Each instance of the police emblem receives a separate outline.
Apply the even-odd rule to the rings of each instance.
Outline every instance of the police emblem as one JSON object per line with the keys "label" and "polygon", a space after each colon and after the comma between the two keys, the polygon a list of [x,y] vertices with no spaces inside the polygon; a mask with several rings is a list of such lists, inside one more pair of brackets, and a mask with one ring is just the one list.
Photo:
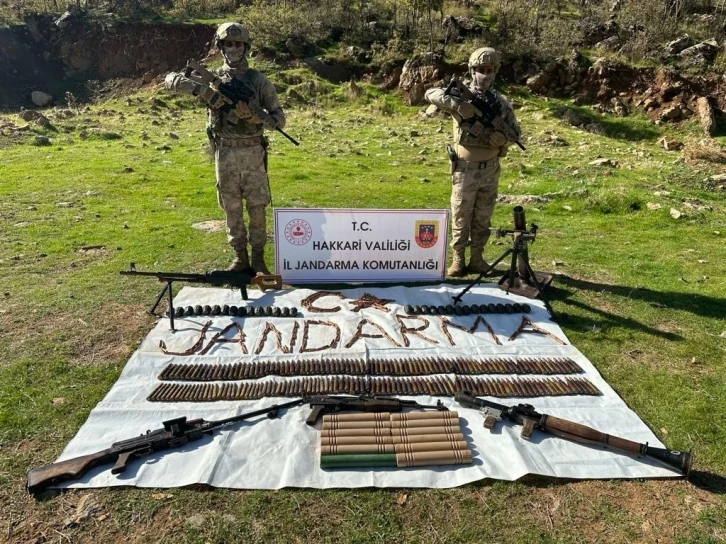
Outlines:
{"label": "police emblem", "polygon": [[439,221],[415,221],[415,230],[416,228],[415,239],[417,245],[423,248],[432,248],[438,241]]}

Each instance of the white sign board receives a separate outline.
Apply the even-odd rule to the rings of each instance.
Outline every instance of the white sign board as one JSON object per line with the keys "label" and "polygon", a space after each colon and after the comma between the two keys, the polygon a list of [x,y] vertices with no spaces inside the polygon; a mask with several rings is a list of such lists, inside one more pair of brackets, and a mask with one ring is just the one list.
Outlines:
{"label": "white sign board", "polygon": [[448,210],[338,209],[305,209],[277,208],[275,212],[275,225],[276,271],[286,283],[343,282],[388,282],[443,281],[448,227]]}

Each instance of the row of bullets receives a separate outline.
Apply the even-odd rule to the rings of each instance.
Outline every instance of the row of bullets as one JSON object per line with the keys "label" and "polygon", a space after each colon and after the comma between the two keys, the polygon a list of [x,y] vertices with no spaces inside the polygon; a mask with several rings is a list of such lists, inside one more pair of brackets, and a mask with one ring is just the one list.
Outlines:
{"label": "row of bullets", "polygon": [[405,305],[404,309],[408,315],[456,315],[458,316],[476,314],[500,314],[529,313],[532,308],[527,304],[513,303],[488,303],[490,304],[454,305]]}
{"label": "row of bullets", "polygon": [[446,358],[423,357],[410,359],[376,360],[328,358],[305,359],[292,361],[257,361],[245,363],[226,364],[168,364],[157,378],[163,381],[223,381],[260,378],[268,376],[295,376],[341,374],[365,376],[407,376],[441,374],[461,374],[466,375],[489,374],[541,374],[545,375],[582,373],[582,368],[569,357],[486,357],[478,358],[468,357]]}
{"label": "row of bullets", "polygon": [[296,317],[299,310],[295,307],[257,306],[239,306],[226,305],[212,305],[179,306],[174,309],[174,317],[183,317],[199,315],[207,315],[219,316],[217,315],[243,317],[247,316],[252,317]]}
{"label": "row of bullets", "polygon": [[355,395],[367,394],[374,395],[407,395],[454,396],[455,392],[464,390],[476,395],[495,397],[531,397],[577,395],[599,395],[600,391],[585,378],[501,379],[457,377],[453,380],[445,376],[401,378],[383,377],[325,376],[321,377],[306,377],[280,381],[228,382],[222,384],[206,383],[199,384],[171,383],[162,383],[146,398],[151,402],[207,402],[225,400],[253,400],[265,397],[298,397],[314,395],[344,394]]}
{"label": "row of bullets", "polygon": [[582,395],[597,396],[602,393],[590,381],[584,378],[558,378],[530,379],[499,379],[473,378],[466,376],[456,376],[455,383],[458,391],[467,391],[476,396],[503,397],[529,397]]}

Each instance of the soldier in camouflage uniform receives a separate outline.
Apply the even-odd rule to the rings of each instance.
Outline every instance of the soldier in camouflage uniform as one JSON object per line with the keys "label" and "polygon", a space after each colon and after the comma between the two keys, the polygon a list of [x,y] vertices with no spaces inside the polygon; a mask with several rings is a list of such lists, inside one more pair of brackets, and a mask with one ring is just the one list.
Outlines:
{"label": "soldier in camouflage uniform", "polygon": [[[271,201],[267,170],[267,141],[263,134],[263,129],[284,128],[286,119],[274,87],[263,74],[248,67],[247,59],[251,45],[250,33],[239,23],[228,22],[218,27],[215,36],[215,42],[222,54],[225,63],[218,75],[225,82],[237,77],[256,91],[253,101],[268,114],[269,118],[259,119],[245,103],[238,103],[233,111],[238,120],[236,124],[230,121],[230,116],[218,109],[209,107],[207,128],[215,150],[216,173],[218,201],[226,216],[227,239],[237,255],[229,270],[239,271],[253,268],[255,272],[269,274],[264,259],[264,248],[266,241],[266,208]],[[199,85],[178,73],[169,73],[165,81],[167,88],[179,92],[204,96],[208,91],[201,89]],[[245,200],[249,219],[249,230],[245,225],[242,206]],[[248,238],[252,251],[251,264],[247,250]]]}
{"label": "soldier in camouflage uniform", "polygon": [[[456,159],[452,164],[452,192],[451,196],[453,261],[447,272],[448,276],[459,277],[469,272],[478,273],[485,271],[488,266],[483,257],[484,248],[489,236],[490,221],[496,200],[500,169],[499,158],[506,156],[508,148],[514,141],[492,127],[487,127],[477,136],[470,135],[470,129],[476,118],[476,108],[467,102],[446,94],[443,88],[433,88],[426,91],[425,99],[440,109],[451,113],[454,120],[454,132]],[[485,91],[491,87],[501,64],[501,57],[497,51],[489,47],[482,47],[473,52],[468,63],[471,80],[470,89],[475,93]],[[513,133],[519,136],[520,130],[511,105],[503,96],[497,94],[502,106],[502,115],[506,123],[513,129]],[[469,265],[465,267],[465,249],[468,244],[471,248]]]}

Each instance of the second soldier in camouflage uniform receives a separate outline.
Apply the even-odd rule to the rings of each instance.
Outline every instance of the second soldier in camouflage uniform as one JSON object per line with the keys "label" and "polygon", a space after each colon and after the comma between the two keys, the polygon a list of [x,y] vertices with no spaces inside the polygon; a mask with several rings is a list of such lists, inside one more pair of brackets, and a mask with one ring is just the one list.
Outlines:
{"label": "second soldier in camouflage uniform", "polygon": [[[465,275],[467,271],[477,273],[485,271],[488,266],[483,257],[484,248],[490,234],[490,222],[496,200],[500,170],[499,158],[506,156],[508,148],[514,141],[492,127],[487,127],[475,137],[469,133],[475,119],[476,109],[468,102],[447,94],[443,88],[433,88],[426,91],[426,100],[440,109],[451,113],[454,120],[454,131],[456,160],[453,165],[451,202],[452,218],[452,237],[453,261],[447,272],[448,276],[457,277]],[[470,90],[475,93],[485,91],[491,87],[501,64],[501,57],[494,48],[484,47],[478,49],[471,55],[468,63],[471,79]],[[505,98],[497,94],[502,106],[502,116],[518,139],[520,130],[511,105]],[[471,248],[469,265],[465,267],[465,249],[468,244]]]}
{"label": "second soldier in camouflage uniform", "polygon": [[[263,120],[257,117],[245,103],[238,103],[233,111],[236,116],[237,123],[231,122],[229,116],[221,110],[209,107],[208,112],[208,132],[214,143],[218,201],[226,216],[227,238],[236,255],[230,270],[245,270],[251,267],[258,273],[270,274],[264,262],[264,247],[266,243],[266,208],[271,201],[267,171],[267,142],[263,135],[263,129],[284,128],[286,119],[274,87],[262,73],[249,68],[247,60],[251,45],[250,34],[240,23],[224,23],[216,30],[215,41],[223,56],[224,64],[218,75],[224,82],[236,77],[255,90],[255,96],[251,99],[269,115]],[[175,91],[197,95],[203,92],[196,83],[177,73],[169,73],[165,79],[166,86]],[[249,217],[249,230],[245,225],[242,206],[244,200]],[[252,259],[250,263],[247,247],[248,241],[252,251]]]}

